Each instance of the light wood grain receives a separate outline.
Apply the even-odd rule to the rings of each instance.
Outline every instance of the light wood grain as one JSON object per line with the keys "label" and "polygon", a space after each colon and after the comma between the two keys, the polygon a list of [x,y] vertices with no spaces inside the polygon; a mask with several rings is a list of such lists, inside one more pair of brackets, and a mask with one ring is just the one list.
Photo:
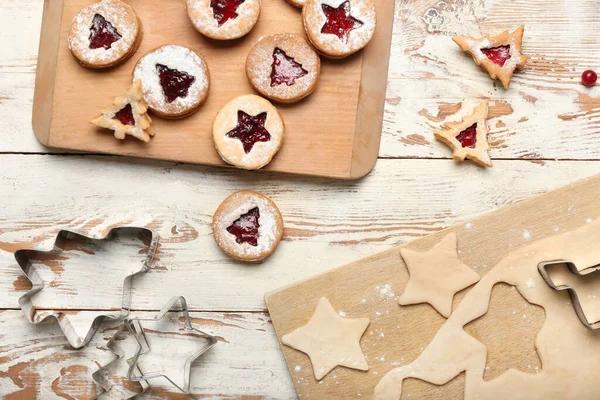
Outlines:
{"label": "light wood grain", "polygon": [[[204,38],[194,29],[182,2],[130,0],[144,26],[144,39],[134,57],[118,67],[101,73],[81,67],[70,53],[67,41],[72,20],[89,0],[65,0],[61,2],[46,0],[36,93],[33,110],[34,132],[43,144],[56,148],[169,160],[212,165],[225,165],[214,148],[212,129],[215,116],[224,105],[237,96],[254,92],[244,72],[245,60],[252,46],[263,36],[283,32],[303,34],[300,12],[281,0],[264,0],[261,5],[261,17],[254,29],[245,37],[236,41],[222,43]],[[278,107],[286,125],[284,145],[267,170],[350,179],[360,178],[371,170],[377,158],[383,113],[394,4],[383,0],[377,0],[381,13],[372,49],[341,61],[323,60],[318,87],[310,97],[294,105]],[[139,59],[147,52],[168,42],[189,47],[204,55],[210,70],[211,86],[208,100],[199,111],[192,116],[175,122],[158,118],[154,118],[153,127],[157,135],[147,144],[134,140],[117,141],[111,134],[89,124],[89,120],[99,112],[99,106],[108,105],[130,85],[132,71]]]}
{"label": "light wood grain", "polygon": [[[159,309],[172,295],[186,295],[193,310],[264,310],[263,296],[266,292],[441,229],[464,220],[600,172],[600,163],[588,163],[584,169],[578,162],[548,162],[544,165],[526,162],[499,162],[496,168],[488,171],[472,166],[461,166],[445,160],[380,160],[374,173],[357,183],[287,177],[276,174],[265,175],[226,170],[218,171],[204,167],[105,157],[1,156],[0,163],[9,167],[0,170],[2,189],[0,196],[0,259],[4,266],[0,271],[0,307],[14,308],[26,284],[10,252],[22,247],[49,246],[59,229],[74,229],[99,235],[114,225],[141,225],[156,229],[162,237],[156,269],[138,279],[133,298],[133,307],[137,309]],[[210,225],[212,214],[222,200],[235,190],[255,189],[271,197],[282,211],[285,223],[284,240],[274,255],[261,265],[249,266],[234,262],[221,253],[212,237]],[[116,288],[106,288],[106,298],[114,298]],[[79,308],[83,302],[73,301],[70,307]]]}
{"label": "light wood grain", "polygon": [[[315,380],[308,358],[304,354],[285,346],[281,346],[300,398],[318,398],[339,399],[357,398],[359,394],[371,395],[375,386],[385,373],[397,366],[410,364],[427,346],[446,320],[429,305],[399,306],[397,296],[402,293],[409,279],[409,274],[398,247],[301,282],[267,294],[265,298],[278,338],[305,324],[312,314],[319,297],[327,297],[337,310],[343,311],[348,318],[369,317],[371,323],[361,341],[361,346],[369,361],[369,372],[338,368],[319,383]],[[483,276],[509,253],[536,240],[572,230],[600,217],[600,203],[596,200],[600,189],[600,175],[489,214],[468,223],[456,226],[410,243],[405,247],[419,251],[429,250],[452,230],[457,234],[459,259]],[[480,320],[469,324],[467,331],[485,343],[493,368],[488,374],[488,379],[511,366],[533,374],[540,364],[532,347],[535,336],[544,319],[544,313],[537,307],[528,306],[523,297],[506,294],[511,290],[506,284],[495,287],[503,301]],[[429,398],[431,386],[415,385],[410,397]],[[454,309],[460,301],[467,289],[454,297]],[[294,374],[296,364],[303,367],[302,374]],[[520,321],[512,317],[517,313],[523,316]],[[457,385],[457,393],[465,390]],[[381,290],[385,285],[389,285],[389,290]],[[505,349],[517,345],[518,349]],[[519,338],[523,341],[519,343],[514,338]]]}
{"label": "light wood grain", "polygon": [[[0,396],[7,400],[65,398],[90,399],[100,391],[91,378],[92,373],[115,358],[106,347],[106,343],[115,334],[116,324],[107,324],[94,338],[91,344],[82,350],[72,350],[56,325],[48,324],[32,328],[20,311],[0,311]],[[261,313],[191,313],[194,326],[218,337],[217,345],[201,358],[193,370],[192,376],[193,392],[210,399],[295,399],[295,394],[268,315]],[[143,399],[184,399],[189,397],[177,396],[176,390],[149,392]],[[112,377],[115,383],[124,384],[117,379],[125,376],[127,364],[119,362]],[[155,313],[136,313],[132,316],[143,318],[152,317]]]}

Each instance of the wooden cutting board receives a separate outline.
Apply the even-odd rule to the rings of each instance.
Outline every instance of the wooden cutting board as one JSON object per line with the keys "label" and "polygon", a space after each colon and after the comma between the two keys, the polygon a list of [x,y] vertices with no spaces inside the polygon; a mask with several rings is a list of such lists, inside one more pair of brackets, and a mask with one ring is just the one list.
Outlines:
{"label": "wooden cutting board", "polygon": [[[427,346],[445,321],[429,304],[399,307],[397,298],[403,291],[409,276],[399,251],[403,247],[423,251],[430,248],[451,231],[457,232],[461,260],[483,276],[506,255],[507,247],[517,248],[530,242],[574,229],[600,217],[600,175],[517,204],[407,244],[267,294],[266,301],[278,338],[305,324],[312,314],[319,298],[327,297],[335,308],[350,318],[369,317],[372,322],[361,341],[361,346],[369,361],[370,371],[363,372],[337,367],[319,383],[315,380],[308,357],[304,354],[282,345],[283,352],[298,394],[301,398],[326,399],[370,398],[375,386],[386,373],[397,366],[411,363]],[[533,373],[541,367],[534,345],[534,340],[544,320],[544,312],[542,308],[530,304],[508,285],[500,284],[493,289],[489,313],[467,325],[465,330],[486,345],[488,350],[488,361],[485,379],[495,378],[511,367]],[[403,399],[462,399],[464,391],[464,373],[442,387],[409,378],[404,384]],[[467,291],[455,295],[454,308],[458,304]]]}
{"label": "wooden cutting board", "polygon": [[[263,0],[259,22],[247,36],[238,40],[221,42],[205,38],[195,30],[187,16],[183,1],[129,0],[143,23],[144,37],[140,48],[129,61],[111,70],[99,72],[80,67],[67,47],[67,36],[73,17],[91,0],[45,0],[33,111],[33,128],[38,139],[47,146],[65,149],[213,165],[224,165],[214,147],[212,139],[212,124],[217,113],[225,104],[237,96],[254,92],[245,74],[245,61],[248,53],[261,37],[276,33],[290,32],[304,35],[300,11],[282,0]],[[266,170],[349,179],[365,176],[374,166],[379,151],[394,12],[394,1],[375,0],[378,16],[377,28],[371,43],[362,51],[344,60],[331,61],[323,58],[321,76],[317,89],[309,98],[293,105],[277,105],[284,118],[286,129],[283,147]],[[131,82],[131,73],[138,60],[147,52],[163,44],[179,44],[195,49],[205,56],[211,73],[211,90],[206,104],[193,116],[175,122],[154,117],[156,135],[148,145],[129,138],[122,142],[113,138],[109,131],[100,130],[87,123],[103,107],[111,105],[114,97],[123,95]]]}

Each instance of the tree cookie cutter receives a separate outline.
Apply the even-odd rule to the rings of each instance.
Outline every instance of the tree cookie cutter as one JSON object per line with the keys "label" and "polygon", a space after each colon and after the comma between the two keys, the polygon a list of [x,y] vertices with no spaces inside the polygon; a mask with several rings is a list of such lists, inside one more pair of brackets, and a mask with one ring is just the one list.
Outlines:
{"label": "tree cookie cutter", "polygon": [[[115,320],[127,317],[131,309],[132,287],[135,276],[144,273],[150,269],[154,261],[158,246],[158,234],[150,229],[139,227],[121,227],[111,229],[105,237],[92,237],[66,230],[61,230],[58,234],[51,250],[24,249],[15,252],[15,259],[24,273],[32,283],[32,289],[18,299],[20,307],[29,321],[36,325],[47,321],[51,319],[55,319],[72,347],[79,349],[88,344],[106,317]],[[63,254],[74,250],[68,248],[68,243],[77,242],[100,246],[120,236],[138,238],[146,245],[147,251],[141,269],[124,277],[120,311],[112,313],[108,312],[97,316],[84,336],[78,333],[68,317],[68,312],[57,310],[38,311],[31,298],[44,289],[44,281],[32,261],[41,256],[64,260],[68,260]],[[84,249],[89,254],[95,253]]]}
{"label": "tree cookie cutter", "polygon": [[600,329],[600,321],[589,321],[584,311],[575,288],[567,285],[556,285],[548,273],[547,267],[554,265],[566,265],[571,273],[580,277],[589,275],[594,273],[600,271],[600,265],[598,266],[587,268],[581,271],[579,271],[574,263],[562,260],[557,260],[539,264],[538,269],[540,274],[548,286],[558,291],[567,290],[571,299],[571,302],[580,321],[588,328],[593,330]]}
{"label": "tree cookie cutter", "polygon": [[[199,400],[199,398],[190,392],[191,367],[192,363],[213,347],[217,342],[217,338],[211,335],[193,327],[189,313],[186,301],[184,297],[173,297],[154,318],[127,318],[124,323],[137,340],[137,349],[133,358],[128,361],[130,365],[127,375],[127,379],[138,382],[146,382],[153,379],[164,378],[172,385],[182,392],[189,395],[193,399]],[[166,319],[170,312],[178,312],[183,314],[184,335],[188,336],[192,335],[197,336],[206,342],[206,344],[186,359],[183,370],[183,384],[179,384],[165,373],[144,373],[142,368],[139,363],[142,356],[152,352],[146,331],[143,324],[151,322],[156,323]]]}

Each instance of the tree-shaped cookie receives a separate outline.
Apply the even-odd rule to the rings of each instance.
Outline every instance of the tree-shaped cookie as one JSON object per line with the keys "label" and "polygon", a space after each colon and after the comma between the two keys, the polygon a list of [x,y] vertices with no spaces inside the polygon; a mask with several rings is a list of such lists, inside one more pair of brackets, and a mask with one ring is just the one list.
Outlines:
{"label": "tree-shaped cookie", "polygon": [[529,59],[522,54],[522,42],[524,30],[523,25],[511,34],[506,30],[502,34],[493,37],[488,35],[478,39],[468,36],[457,36],[453,37],[453,41],[459,45],[463,51],[470,53],[477,65],[485,69],[493,80],[499,79],[506,90],[509,86],[515,69],[523,69]]}
{"label": "tree-shaped cookie", "polygon": [[488,153],[489,147],[487,139],[488,129],[486,121],[488,114],[488,101],[486,100],[476,107],[471,115],[466,116],[459,122],[448,122],[443,130],[434,131],[435,138],[449,146],[453,151],[453,158],[458,161],[463,161],[467,158],[484,167],[492,167],[492,162]]}
{"label": "tree-shaped cookie", "polygon": [[116,138],[124,140],[127,134],[145,142],[149,142],[151,136],[154,136],[151,126],[152,121],[147,112],[148,107],[143,98],[142,84],[141,80],[137,80],[128,90],[125,96],[115,98],[113,105],[109,108],[103,110],[101,114],[90,121],[94,125],[113,130]]}

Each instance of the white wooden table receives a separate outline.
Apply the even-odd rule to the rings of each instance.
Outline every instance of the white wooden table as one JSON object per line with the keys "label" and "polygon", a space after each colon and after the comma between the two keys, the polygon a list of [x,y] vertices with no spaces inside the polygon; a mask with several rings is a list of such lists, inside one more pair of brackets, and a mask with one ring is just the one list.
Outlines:
{"label": "white wooden table", "polygon": [[[5,399],[54,398],[85,399],[97,393],[90,374],[113,357],[104,347],[112,331],[101,331],[87,349],[72,351],[56,325],[30,326],[18,308],[17,299],[27,290],[27,282],[11,254],[18,249],[50,245],[58,230],[64,228],[99,234],[116,225],[144,225],[158,230],[162,238],[161,256],[156,269],[139,280],[133,297],[136,316],[160,309],[172,295],[185,295],[192,309],[196,324],[223,339],[205,358],[196,392],[208,398],[295,398],[295,393],[262,298],[266,292],[520,200],[600,172],[600,88],[586,89],[578,83],[582,69],[600,66],[598,30],[600,19],[595,0],[578,0],[576,6],[568,0],[397,1],[396,20],[380,159],[372,173],[360,182],[349,182],[239,171],[106,156],[65,154],[40,146],[31,131],[31,111],[43,0],[2,0],[0,8],[0,393]],[[285,238],[275,255],[260,266],[246,266],[231,261],[220,252],[212,239],[210,224],[213,211],[227,195],[243,188],[263,192],[279,204],[285,220]],[[532,58],[525,72],[517,74],[509,91],[495,88],[489,78],[454,48],[448,36],[456,32],[477,34],[514,27],[518,18],[527,24],[524,49]],[[449,159],[449,150],[433,140],[432,130],[465,99],[492,97],[491,142],[495,167],[487,171],[470,164],[458,165]],[[171,398],[167,393],[151,392],[147,398]],[[419,29],[432,33],[426,40],[419,39]]]}

